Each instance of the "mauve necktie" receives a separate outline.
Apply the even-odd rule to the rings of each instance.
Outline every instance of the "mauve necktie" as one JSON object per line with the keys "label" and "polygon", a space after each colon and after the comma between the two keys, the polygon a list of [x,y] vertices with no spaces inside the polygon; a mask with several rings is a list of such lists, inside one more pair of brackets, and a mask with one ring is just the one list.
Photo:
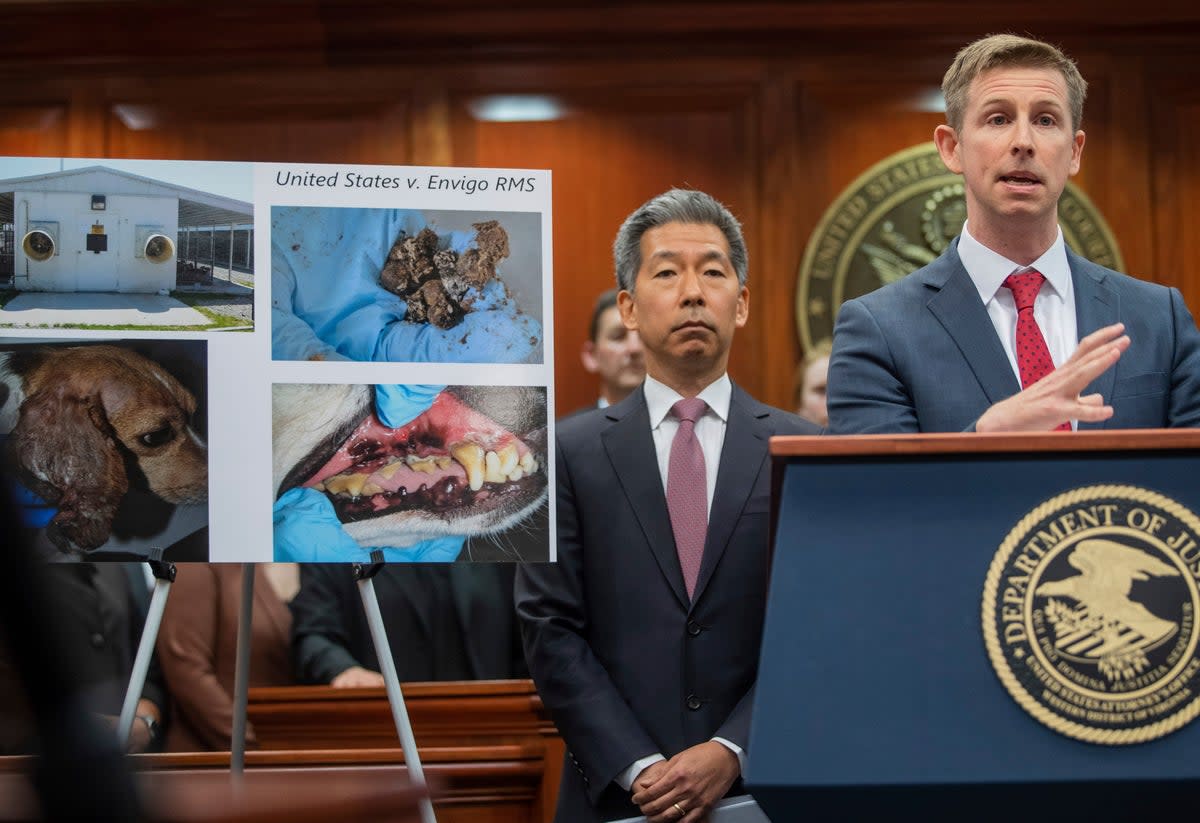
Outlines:
{"label": "mauve necktie", "polygon": [[707,529],[707,512],[706,469],[703,452],[695,433],[695,421],[707,410],[707,404],[699,398],[686,398],[675,403],[670,411],[680,422],[672,443],[669,460],[667,488],[667,502],[678,555],[689,599],[693,594],[700,569]]}
{"label": "mauve necktie", "polygon": [[[1046,278],[1039,272],[1031,269],[1023,273],[1008,276],[1002,284],[1011,290],[1018,311],[1015,345],[1017,363],[1023,390],[1052,372],[1055,368],[1042,332],[1034,316],[1034,302]],[[1069,421],[1059,425],[1055,430],[1070,431],[1071,427]]]}

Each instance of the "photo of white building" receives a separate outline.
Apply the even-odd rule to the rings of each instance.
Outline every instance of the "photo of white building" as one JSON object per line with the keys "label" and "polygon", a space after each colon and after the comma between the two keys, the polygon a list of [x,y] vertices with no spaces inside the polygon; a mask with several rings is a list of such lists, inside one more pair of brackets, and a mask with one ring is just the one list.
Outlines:
{"label": "photo of white building", "polygon": [[0,224],[11,226],[11,254],[0,256],[0,279],[9,279],[10,287],[18,291],[73,292],[164,293],[206,274],[185,255],[194,237],[212,240],[219,232],[228,236],[228,269],[245,262],[232,256],[250,257],[253,210],[251,203],[183,187],[99,165],[0,181]]}

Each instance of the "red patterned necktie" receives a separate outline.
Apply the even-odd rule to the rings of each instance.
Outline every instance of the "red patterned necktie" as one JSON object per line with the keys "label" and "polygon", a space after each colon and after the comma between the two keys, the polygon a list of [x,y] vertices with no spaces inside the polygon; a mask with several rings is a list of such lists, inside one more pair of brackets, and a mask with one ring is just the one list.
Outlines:
{"label": "red patterned necktie", "polygon": [[[1034,316],[1034,302],[1046,278],[1039,272],[1031,269],[1023,273],[1008,276],[1002,285],[1011,290],[1018,312],[1015,345],[1017,363],[1023,389],[1027,388],[1055,370],[1044,336]],[[1056,430],[1071,431],[1071,424],[1067,422],[1059,425]]]}
{"label": "red patterned necktie", "polygon": [[699,573],[707,529],[707,492],[705,459],[699,442],[695,434],[695,421],[707,410],[707,404],[699,398],[681,399],[673,405],[671,412],[680,422],[672,443],[669,460],[667,488],[667,502],[678,555],[689,599],[693,594]]}

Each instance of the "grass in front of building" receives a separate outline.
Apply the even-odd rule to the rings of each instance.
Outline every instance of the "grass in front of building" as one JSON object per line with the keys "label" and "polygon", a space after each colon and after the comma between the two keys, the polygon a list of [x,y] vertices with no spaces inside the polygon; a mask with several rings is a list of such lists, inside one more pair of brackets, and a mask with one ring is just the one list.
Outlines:
{"label": "grass in front of building", "polygon": [[[215,311],[205,305],[206,302],[213,302],[214,297],[210,295],[192,294],[173,292],[171,296],[199,312],[210,322],[206,324],[186,326],[177,325],[121,324],[110,325],[81,323],[41,324],[22,328],[49,328],[118,331],[213,331],[220,330],[253,331],[253,322],[244,318]],[[12,289],[2,289],[0,293],[0,309],[22,292]]]}

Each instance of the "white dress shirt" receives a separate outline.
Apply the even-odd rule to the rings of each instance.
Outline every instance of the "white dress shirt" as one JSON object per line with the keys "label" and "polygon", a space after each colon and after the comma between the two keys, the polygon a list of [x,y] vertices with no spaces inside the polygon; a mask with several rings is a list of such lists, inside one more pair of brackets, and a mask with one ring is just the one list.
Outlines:
{"label": "white dress shirt", "polygon": [[[703,453],[706,471],[706,492],[708,508],[710,512],[715,491],[716,477],[724,439],[732,390],[731,380],[724,374],[696,396],[708,403],[708,409],[695,423],[695,434]],[[671,446],[680,422],[670,411],[674,404],[684,397],[672,389],[648,375],[643,384],[660,474],[665,493],[667,486]]]}
{"label": "white dress shirt", "polygon": [[[958,245],[959,257],[978,292],[1007,355],[1019,386],[1021,382],[1016,353],[1016,326],[1018,313],[1011,290],[1002,285],[1009,275],[1037,269],[1046,279],[1034,303],[1034,317],[1044,337],[1053,364],[1057,369],[1072,355],[1078,346],[1077,320],[1074,290],[1061,226],[1052,245],[1029,266],[1022,266],[989,249],[971,236],[965,224]],[[1072,429],[1077,429],[1078,421],[1070,420]]]}
{"label": "white dress shirt", "polygon": [[1061,366],[1074,352],[1078,345],[1077,323],[1073,285],[1062,232],[1059,228],[1056,240],[1044,254],[1028,266],[1022,266],[985,247],[970,235],[968,227],[964,225],[958,247],[958,253],[987,310],[1019,383],[1020,378],[1015,349],[1017,311],[1011,290],[1001,285],[1009,275],[1035,269],[1047,279],[1034,303],[1034,316],[1042,332],[1055,368]]}
{"label": "white dress shirt", "polygon": [[[732,392],[732,384],[726,372],[697,395],[709,408],[695,422],[695,434],[700,444],[705,460],[707,503],[711,512],[719,463],[723,446]],[[674,437],[679,427],[679,420],[670,413],[672,406],[684,396],[648,375],[644,382],[644,390],[659,470],[665,494],[668,479],[670,452]],[[633,782],[643,770],[654,763],[666,759],[660,752],[635,761],[618,775],[615,782],[626,790],[630,790]],[[743,772],[745,767],[745,753],[739,746],[724,738],[714,736],[713,740],[729,748],[735,755]]]}

